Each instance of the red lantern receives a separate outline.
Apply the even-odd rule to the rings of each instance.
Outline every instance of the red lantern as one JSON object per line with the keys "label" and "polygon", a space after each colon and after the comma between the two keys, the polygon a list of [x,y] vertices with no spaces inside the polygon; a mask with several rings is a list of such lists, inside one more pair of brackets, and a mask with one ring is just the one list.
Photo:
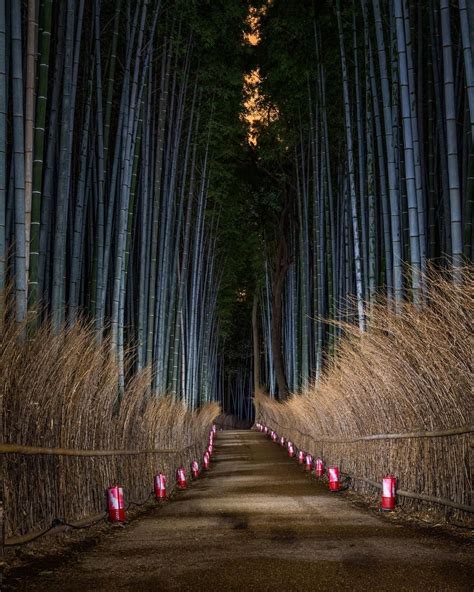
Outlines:
{"label": "red lantern", "polygon": [[108,508],[109,518],[111,522],[125,522],[125,507],[123,489],[120,485],[116,485],[108,488],[107,491],[107,504]]}
{"label": "red lantern", "polygon": [[339,468],[335,466],[330,466],[332,467],[328,467],[329,487],[330,491],[337,491],[340,489],[339,472]]}
{"label": "red lantern", "polygon": [[181,467],[177,469],[176,477],[177,479],[177,485],[179,489],[186,489],[187,487],[187,483],[185,469]]}
{"label": "red lantern", "polygon": [[264,433],[267,434],[268,434],[269,429],[268,428],[266,425],[264,428]]}
{"label": "red lantern", "polygon": [[212,443],[208,445],[207,451],[209,455],[209,457],[211,457],[213,453],[213,445]]}
{"label": "red lantern", "polygon": [[275,442],[278,440],[278,436],[276,432],[273,432],[272,437],[272,441]]}
{"label": "red lantern", "polygon": [[284,437],[283,435],[280,439],[280,444],[281,446],[285,446],[285,442],[286,442]]}
{"label": "red lantern", "polygon": [[303,450],[299,450],[298,453],[298,464],[303,464],[305,459],[305,452]]}
{"label": "red lantern", "polygon": [[217,428],[215,424],[213,424],[212,427],[212,431],[215,436],[217,433]]}
{"label": "red lantern", "polygon": [[325,471],[324,467],[324,463],[322,459],[321,458],[317,458],[315,462],[315,474],[317,477],[321,477],[324,473]]}
{"label": "red lantern", "polygon": [[208,452],[206,451],[203,456],[203,470],[207,470],[209,469],[210,461],[210,456]]}
{"label": "red lantern", "polygon": [[295,452],[293,444],[289,441],[287,446],[288,450],[288,455],[291,459],[294,456]]}
{"label": "red lantern", "polygon": [[197,479],[198,478],[200,473],[198,461],[197,460],[193,460],[191,466],[192,475],[194,479]]}
{"label": "red lantern", "polygon": [[312,455],[308,454],[306,455],[305,464],[305,468],[307,471],[311,471],[313,464],[313,459]]}
{"label": "red lantern", "polygon": [[382,485],[382,510],[387,511],[394,510],[395,506],[396,498],[396,476],[388,475],[383,478]]}
{"label": "red lantern", "polygon": [[155,476],[154,483],[154,488],[156,499],[159,500],[165,499],[167,497],[166,490],[166,485],[167,479],[165,475],[160,473]]}

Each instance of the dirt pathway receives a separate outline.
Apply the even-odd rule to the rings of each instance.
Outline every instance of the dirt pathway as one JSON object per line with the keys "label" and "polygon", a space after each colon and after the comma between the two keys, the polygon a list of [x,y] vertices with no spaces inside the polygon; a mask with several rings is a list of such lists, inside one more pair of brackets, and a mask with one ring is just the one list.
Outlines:
{"label": "dirt pathway", "polygon": [[44,592],[133,591],[262,591],[282,592],[326,590],[333,592],[345,590],[390,591],[430,591],[473,590],[473,564],[467,544],[431,534],[414,528],[396,525],[328,492],[325,486],[305,478],[300,468],[286,457],[285,452],[257,432],[220,432],[213,470],[189,490],[179,493],[173,502],[133,523],[71,562],[48,574],[24,579],[15,590]]}

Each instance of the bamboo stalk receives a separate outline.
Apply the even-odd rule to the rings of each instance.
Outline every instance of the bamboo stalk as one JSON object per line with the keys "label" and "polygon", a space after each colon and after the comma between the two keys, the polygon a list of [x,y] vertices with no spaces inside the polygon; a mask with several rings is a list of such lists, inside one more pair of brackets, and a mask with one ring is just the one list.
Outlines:
{"label": "bamboo stalk", "polygon": [[13,142],[14,181],[15,225],[15,287],[16,319],[18,323],[22,323],[26,316],[27,275],[26,254],[25,207],[25,177],[24,132],[23,85],[21,10],[21,0],[13,0],[11,4],[10,17],[11,21],[12,67]]}
{"label": "bamboo stalk", "polygon": [[6,281],[7,261],[6,262],[7,248],[6,206],[7,196],[7,114],[8,107],[7,90],[7,81],[8,77],[7,72],[6,48],[7,46],[6,39],[7,21],[5,2],[0,3],[0,319],[3,319],[4,313],[4,290]]}
{"label": "bamboo stalk", "polygon": [[34,122],[35,118],[35,94],[37,27],[37,0],[28,0],[27,9],[27,36],[25,86],[25,150],[24,154],[25,164],[25,244],[26,272],[28,276],[30,250],[30,231],[32,208],[33,163]]}

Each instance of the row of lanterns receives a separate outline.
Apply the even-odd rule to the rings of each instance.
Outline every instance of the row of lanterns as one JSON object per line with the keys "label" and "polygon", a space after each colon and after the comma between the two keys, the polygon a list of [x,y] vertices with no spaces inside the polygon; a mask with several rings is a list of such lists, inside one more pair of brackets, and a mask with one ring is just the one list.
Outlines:
{"label": "row of lanterns", "polygon": [[[107,489],[107,509],[110,522],[126,522],[126,510],[124,492],[122,485],[115,484]],[[161,472],[154,476],[154,494],[157,501],[164,501],[167,497],[167,476]],[[217,432],[216,426],[214,424],[209,432],[208,444],[207,448],[203,455],[202,462],[202,470],[208,470],[210,466],[210,460],[214,451],[214,442]],[[182,490],[187,488],[188,484],[185,467],[181,466],[176,471],[176,485],[178,489]],[[193,479],[198,479],[201,473],[201,468],[198,461],[194,459],[191,464],[191,474]]]}
{"label": "row of lanterns", "polygon": [[[279,437],[277,433],[264,424],[257,423],[256,428],[261,432],[268,436],[274,442],[279,443],[282,447],[286,447],[290,458],[296,457],[300,465],[304,465],[305,470],[311,472],[314,468],[314,473],[316,477],[320,478],[327,474],[330,492],[336,492],[341,490],[340,472],[338,466],[331,466],[325,467],[324,461],[320,458],[313,459],[312,455],[300,449],[297,451],[295,445],[289,440],[287,441],[284,436]],[[395,509],[396,497],[396,477],[387,474],[382,481],[382,491],[381,508],[388,511]]]}

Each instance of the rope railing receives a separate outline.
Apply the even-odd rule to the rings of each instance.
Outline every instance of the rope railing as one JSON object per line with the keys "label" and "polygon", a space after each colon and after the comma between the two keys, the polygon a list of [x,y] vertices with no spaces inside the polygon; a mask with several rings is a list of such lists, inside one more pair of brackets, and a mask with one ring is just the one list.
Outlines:
{"label": "rope railing", "polygon": [[192,447],[196,444],[192,444],[186,447],[178,449],[152,449],[136,450],[132,449],[124,450],[99,450],[77,449],[42,447],[25,445],[9,444],[0,444],[0,454],[42,455],[65,456],[71,456],[76,457],[83,456],[87,457],[106,456],[129,456],[145,454],[177,454],[183,452]]}
{"label": "rope railing", "polygon": [[[197,441],[180,448],[146,449],[140,450],[132,449],[102,450],[76,449],[34,446],[5,443],[0,443],[0,455],[18,454],[23,455],[81,457],[99,457],[144,455],[149,454],[181,455],[187,451],[200,445]],[[106,518],[108,512],[104,512],[77,520],[66,521],[60,518],[55,518],[50,526],[41,531],[5,538],[2,542],[2,536],[0,531],[0,546],[9,547],[19,546],[30,543],[46,535],[59,533],[68,528],[77,529],[86,529],[94,526]],[[139,502],[130,501],[129,506],[143,506],[151,497],[151,493],[144,502]]]}
{"label": "rope railing", "polygon": [[[467,426],[455,428],[433,431],[421,431],[400,433],[384,434],[379,434],[342,439],[338,437],[333,438],[329,437],[316,438],[315,436],[305,433],[295,427],[291,428],[287,426],[283,426],[278,422],[272,418],[272,422],[282,430],[298,432],[301,436],[306,437],[316,443],[348,443],[362,441],[369,441],[380,440],[437,437],[445,437],[462,435],[474,433],[474,426]],[[400,496],[438,504],[469,513],[474,513],[474,506],[453,501],[449,499],[422,493],[408,491],[401,489],[397,489],[396,493]],[[351,479],[365,483],[377,489],[382,489],[382,485],[374,480],[346,473]]]}
{"label": "rope railing", "polygon": [[302,436],[309,438],[315,442],[342,443],[349,443],[362,441],[419,438],[440,437],[453,436],[474,433],[474,425],[433,431],[419,431],[396,433],[379,434],[341,438],[337,436],[333,437],[323,436],[325,437],[319,437],[303,432],[295,427],[290,427],[279,424],[276,420],[272,419],[273,423],[283,430],[296,431]]}
{"label": "rope railing", "polygon": [[31,533],[24,535],[6,538],[3,545],[7,548],[20,546],[31,543],[48,534],[57,534],[69,528],[77,530],[82,529],[86,529],[94,526],[101,522],[106,520],[107,512],[103,510],[103,512],[79,520],[67,522],[59,519],[53,520],[50,526],[43,531]]}

